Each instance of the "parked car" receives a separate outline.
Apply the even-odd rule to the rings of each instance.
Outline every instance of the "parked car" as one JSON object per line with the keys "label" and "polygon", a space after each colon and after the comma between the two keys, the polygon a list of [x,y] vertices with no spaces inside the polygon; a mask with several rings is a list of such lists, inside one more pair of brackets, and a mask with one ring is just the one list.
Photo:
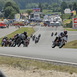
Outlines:
{"label": "parked car", "polygon": [[7,26],[4,22],[0,22],[0,28],[6,28]]}
{"label": "parked car", "polygon": [[16,26],[25,26],[24,22],[14,22],[13,25]]}

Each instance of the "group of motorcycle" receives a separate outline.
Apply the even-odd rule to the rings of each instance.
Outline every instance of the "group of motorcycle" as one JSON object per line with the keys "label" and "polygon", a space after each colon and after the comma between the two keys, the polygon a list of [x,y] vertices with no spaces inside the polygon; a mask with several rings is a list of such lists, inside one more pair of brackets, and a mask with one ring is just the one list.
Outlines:
{"label": "group of motorcycle", "polygon": [[6,47],[16,47],[14,46],[20,47],[21,43],[23,46],[24,47],[28,47],[30,40],[30,38],[28,36],[27,39],[21,39],[19,36],[19,34],[16,34],[14,37],[9,39],[8,37],[4,37],[2,40],[2,44],[1,42],[2,48],[3,46]]}
{"label": "group of motorcycle", "polygon": [[[32,39],[35,43],[35,44],[39,42],[41,35],[40,33],[38,36],[34,35],[32,35],[29,37],[27,36],[27,32],[23,32],[25,33],[17,34],[12,38],[9,39],[8,37],[4,37],[2,40],[1,46],[4,47],[2,46],[7,47],[16,47],[14,46],[20,47],[22,43],[23,47],[28,47],[28,46],[30,42],[30,38],[32,38]],[[66,44],[68,36],[67,33],[67,31],[63,31],[65,32],[61,32],[59,36],[57,38],[56,34],[57,36],[57,31],[55,34],[56,37],[52,44],[52,48],[55,48],[57,45],[60,49],[61,48]],[[53,33],[50,35],[53,36]]]}
{"label": "group of motorcycle", "polygon": [[56,33],[53,32],[52,31],[51,36],[55,35],[55,36],[59,33],[55,32]]}
{"label": "group of motorcycle", "polygon": [[39,42],[41,35],[40,33],[37,37],[34,35],[33,34],[32,39],[35,43],[35,44]]}

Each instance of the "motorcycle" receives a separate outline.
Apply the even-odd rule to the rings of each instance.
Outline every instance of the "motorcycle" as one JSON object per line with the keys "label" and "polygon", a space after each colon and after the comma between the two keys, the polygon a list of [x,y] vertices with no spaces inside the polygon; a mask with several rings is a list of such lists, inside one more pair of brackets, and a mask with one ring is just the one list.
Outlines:
{"label": "motorcycle", "polygon": [[35,39],[35,44],[39,42],[39,38],[37,36]]}
{"label": "motorcycle", "polygon": [[4,37],[2,40],[1,46],[4,47],[2,46],[7,47],[9,44],[9,42],[7,37]]}
{"label": "motorcycle", "polygon": [[25,40],[24,41],[23,46],[26,47],[28,47],[30,41],[31,40],[27,39]]}
{"label": "motorcycle", "polygon": [[35,35],[33,35],[32,38],[33,42],[35,39]]}
{"label": "motorcycle", "polygon": [[22,41],[19,37],[18,39],[13,39],[12,42],[11,47],[15,47],[17,45],[19,47],[21,45]]}
{"label": "motorcycle", "polygon": [[65,40],[59,40],[61,41],[57,40],[55,41],[53,41],[52,48],[55,48],[57,45],[60,49],[61,48],[65,45]]}

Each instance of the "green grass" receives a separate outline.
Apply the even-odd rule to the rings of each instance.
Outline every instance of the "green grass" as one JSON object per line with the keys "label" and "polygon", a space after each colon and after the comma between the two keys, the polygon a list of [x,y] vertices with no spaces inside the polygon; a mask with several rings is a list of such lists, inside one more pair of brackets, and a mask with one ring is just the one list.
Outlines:
{"label": "green grass", "polygon": [[52,12],[52,10],[47,10],[43,9],[43,13],[46,14],[52,14],[56,13],[60,14],[60,12]]}
{"label": "green grass", "polygon": [[[43,9],[42,13],[43,11],[43,14],[52,14],[56,13],[61,14],[61,12],[52,12],[52,10]],[[32,10],[30,9],[24,9],[19,11],[22,13],[26,13],[27,10]]]}
{"label": "green grass", "polygon": [[73,40],[75,41],[68,42],[64,47],[65,48],[77,48],[77,40]]}
{"label": "green grass", "polygon": [[[52,14],[52,10],[43,10],[43,13],[46,14]],[[21,13],[24,13],[28,10],[30,9],[26,9],[24,10],[20,10]]]}
{"label": "green grass", "polygon": [[71,75],[73,72],[77,73],[77,67],[75,67],[67,65],[58,65],[51,62],[51,63],[46,62],[42,61],[35,60],[20,58],[10,57],[0,56],[0,65],[5,65],[13,67],[17,68],[15,67],[17,67],[21,69],[22,70],[28,70],[33,67],[33,69],[40,69],[49,70],[53,70],[65,72],[69,72]]}
{"label": "green grass", "polygon": [[[12,33],[6,36],[9,38],[15,37],[13,36],[18,33],[19,34],[24,32],[25,30],[28,34],[29,37],[33,32],[34,34],[34,29],[29,27],[23,27],[19,29]],[[0,39],[0,44],[1,42],[3,37],[1,38]]]}
{"label": "green grass", "polygon": [[23,27],[19,29],[12,33],[6,36],[11,37],[12,37],[16,34],[19,33],[19,34],[24,32],[25,30],[28,34],[29,37],[34,31],[34,29],[32,28],[27,27]]}
{"label": "green grass", "polygon": [[71,31],[77,31],[77,29],[69,28],[64,28],[64,30]]}
{"label": "green grass", "polygon": [[22,9],[24,10],[20,10],[21,13],[26,13],[27,9]]}
{"label": "green grass", "polygon": [[[65,44],[64,48],[77,48],[77,40],[76,40],[69,42]],[[77,31],[77,29],[67,28],[63,29],[69,31]]]}
{"label": "green grass", "polygon": [[43,10],[43,13],[46,14],[52,14],[52,10]]}
{"label": "green grass", "polygon": [[71,14],[62,14],[62,18],[64,19],[68,19],[71,18]]}
{"label": "green grass", "polygon": [[71,22],[73,20],[71,19],[67,19],[63,21],[63,24],[66,24]]}

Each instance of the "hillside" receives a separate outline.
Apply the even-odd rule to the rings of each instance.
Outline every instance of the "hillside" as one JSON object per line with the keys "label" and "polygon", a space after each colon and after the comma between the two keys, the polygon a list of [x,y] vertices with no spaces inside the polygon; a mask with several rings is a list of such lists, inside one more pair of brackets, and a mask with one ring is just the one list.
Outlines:
{"label": "hillside", "polygon": [[77,0],[4,0],[0,0],[0,8],[1,10],[6,2],[7,1],[13,1],[11,2],[15,1],[18,5],[20,8],[21,9],[31,8],[33,5],[33,7],[36,6],[37,8],[39,2],[40,3],[44,3],[42,4],[46,3],[50,4],[57,3],[60,5],[60,4],[62,1],[71,2],[77,1]]}
{"label": "hillside", "polygon": [[77,0],[14,0],[20,7],[22,9],[28,8],[26,7],[30,5],[28,4],[32,4],[32,5],[36,4],[37,5],[36,3],[44,3],[42,4],[46,3],[50,4],[57,3],[59,4],[64,1],[69,2],[77,1]]}
{"label": "hillside", "polygon": [[[63,1],[61,0],[13,0],[21,7],[19,8],[24,9],[30,6],[30,5],[34,6],[34,5],[38,6],[36,5],[39,3],[46,3],[50,4],[55,3],[59,3]],[[23,5],[23,6],[22,7],[22,5]],[[37,4],[36,4],[36,3],[37,3]]]}
{"label": "hillside", "polygon": [[12,0],[0,0],[0,12],[2,10],[6,2],[8,1],[15,2]]}

